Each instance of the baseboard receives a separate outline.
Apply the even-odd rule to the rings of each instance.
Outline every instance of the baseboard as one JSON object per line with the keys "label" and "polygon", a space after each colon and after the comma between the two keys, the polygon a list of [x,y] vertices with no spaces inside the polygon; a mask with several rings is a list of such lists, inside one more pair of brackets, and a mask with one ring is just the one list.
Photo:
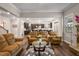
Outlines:
{"label": "baseboard", "polygon": [[65,45],[69,46],[69,43],[65,41],[62,42],[66,44]]}
{"label": "baseboard", "polygon": [[69,48],[69,50],[75,54],[77,56],[79,56],[79,49],[71,46],[68,42],[64,41],[63,41]]}
{"label": "baseboard", "polygon": [[70,47],[70,51],[77,55],[78,57],[79,55],[79,49],[71,46],[68,47]]}

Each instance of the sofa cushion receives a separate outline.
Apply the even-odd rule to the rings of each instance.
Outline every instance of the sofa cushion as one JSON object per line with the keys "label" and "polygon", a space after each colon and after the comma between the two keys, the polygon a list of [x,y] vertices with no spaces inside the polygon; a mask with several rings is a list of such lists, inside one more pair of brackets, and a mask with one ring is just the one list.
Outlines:
{"label": "sofa cushion", "polygon": [[12,55],[8,52],[0,52],[0,56],[9,56]]}
{"label": "sofa cushion", "polygon": [[23,42],[21,40],[20,42],[16,42],[16,44],[20,47],[24,46],[23,45]]}
{"label": "sofa cushion", "polygon": [[36,41],[38,39],[34,38],[29,38],[29,41]]}
{"label": "sofa cushion", "polygon": [[4,47],[8,46],[8,44],[3,35],[0,35],[0,49],[1,51]]}
{"label": "sofa cushion", "polygon": [[3,35],[7,41],[9,45],[11,45],[15,43],[14,35],[10,33],[6,34],[3,34]]}
{"label": "sofa cushion", "polygon": [[15,40],[16,42],[23,41],[24,38],[15,38]]}
{"label": "sofa cushion", "polygon": [[31,35],[31,38],[36,38],[36,36],[35,35]]}
{"label": "sofa cushion", "polygon": [[10,55],[12,55],[17,52],[19,48],[17,44],[14,44],[6,47],[1,51],[6,51],[10,53],[12,54]]}

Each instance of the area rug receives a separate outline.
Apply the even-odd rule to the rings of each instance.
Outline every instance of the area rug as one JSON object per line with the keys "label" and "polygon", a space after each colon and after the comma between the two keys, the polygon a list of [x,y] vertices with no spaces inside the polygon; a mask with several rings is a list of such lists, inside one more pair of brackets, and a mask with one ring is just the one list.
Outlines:
{"label": "area rug", "polygon": [[39,53],[41,54],[39,55],[38,52],[34,51],[34,47],[31,45],[28,50],[25,54],[25,56],[50,56],[54,56],[54,51],[51,47],[47,46],[46,46],[44,51]]}

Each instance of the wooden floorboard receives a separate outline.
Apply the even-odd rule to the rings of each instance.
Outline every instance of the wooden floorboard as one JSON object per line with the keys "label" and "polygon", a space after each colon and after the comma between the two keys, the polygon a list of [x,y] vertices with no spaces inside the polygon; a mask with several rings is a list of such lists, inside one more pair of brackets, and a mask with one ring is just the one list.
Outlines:
{"label": "wooden floorboard", "polygon": [[59,46],[53,46],[54,50],[56,56],[75,56],[75,54],[70,51],[68,46],[67,46],[64,44],[63,44]]}

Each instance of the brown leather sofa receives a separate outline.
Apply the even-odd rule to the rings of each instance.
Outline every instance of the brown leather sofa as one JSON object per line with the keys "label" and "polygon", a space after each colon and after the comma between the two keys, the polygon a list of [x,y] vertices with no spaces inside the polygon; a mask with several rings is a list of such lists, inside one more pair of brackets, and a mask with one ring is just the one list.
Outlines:
{"label": "brown leather sofa", "polygon": [[35,35],[29,35],[27,36],[29,44],[33,44],[31,43],[37,40],[37,39]]}
{"label": "brown leather sofa", "polygon": [[8,52],[0,52],[0,56],[9,56],[12,55]]}
{"label": "brown leather sofa", "polygon": [[56,45],[60,45],[61,43],[61,38],[62,40],[61,36],[58,36],[56,32],[49,32],[50,37],[49,37],[51,44]]}
{"label": "brown leather sofa", "polygon": [[29,44],[32,44],[33,41],[36,41],[37,31],[34,31],[30,32],[27,36]]}
{"label": "brown leather sofa", "polygon": [[44,32],[40,31],[41,32],[38,31],[34,31],[36,32],[31,32],[29,33],[31,34],[27,35],[29,43],[29,44],[33,44],[31,43],[38,40],[37,37],[38,35],[42,35],[43,41],[47,41],[45,42],[49,43],[48,37],[47,36]]}
{"label": "brown leather sofa", "polygon": [[17,38],[15,39],[13,34],[12,33],[8,33],[6,34],[0,35],[0,56],[6,56],[13,55],[11,56],[16,55],[21,51],[21,50],[23,47],[24,43],[22,42],[24,42],[22,38]]}
{"label": "brown leather sofa", "polygon": [[61,43],[61,37],[57,36],[53,36],[55,37],[51,36],[50,39],[51,44],[56,45],[60,45]]}

